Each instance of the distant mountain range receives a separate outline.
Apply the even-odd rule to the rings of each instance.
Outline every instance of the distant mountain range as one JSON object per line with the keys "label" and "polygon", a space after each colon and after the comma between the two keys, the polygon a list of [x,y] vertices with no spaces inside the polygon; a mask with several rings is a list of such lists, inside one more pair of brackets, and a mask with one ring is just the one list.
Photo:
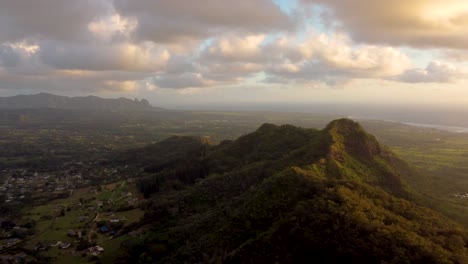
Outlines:
{"label": "distant mountain range", "polygon": [[20,95],[9,97],[0,97],[0,109],[39,109],[44,108],[59,109],[82,110],[95,110],[118,111],[144,111],[161,109],[151,106],[146,99],[137,100],[139,99],[132,100],[127,98],[108,99],[110,98],[101,98],[96,96],[76,97],[59,96],[47,93],[38,93],[40,94],[28,95]]}

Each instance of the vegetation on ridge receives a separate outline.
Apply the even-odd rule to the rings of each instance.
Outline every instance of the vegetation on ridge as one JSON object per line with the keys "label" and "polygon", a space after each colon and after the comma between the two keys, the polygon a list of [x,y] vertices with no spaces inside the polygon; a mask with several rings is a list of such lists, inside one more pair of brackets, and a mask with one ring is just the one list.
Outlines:
{"label": "vegetation on ridge", "polygon": [[[121,260],[127,261],[143,254],[151,256],[152,261],[178,263],[190,262],[221,263],[307,263],[311,261],[373,263],[387,262],[392,263],[463,263],[467,261],[466,245],[468,236],[463,228],[431,210],[417,205],[412,201],[399,177],[411,177],[412,170],[406,164],[380,144],[353,121],[344,119],[332,122],[323,130],[303,129],[287,125],[281,126],[266,124],[253,133],[216,146],[208,146],[200,142],[204,150],[182,157],[198,162],[184,162],[154,173],[142,186],[148,186],[151,181],[159,188],[147,192],[153,196],[148,205],[143,224],[151,223],[154,229],[146,236],[133,242]],[[161,159],[162,155],[169,157],[173,147],[161,151],[146,159],[146,165],[135,159],[137,165],[149,167],[170,162],[173,158]],[[190,166],[197,164],[203,160],[203,173],[194,173]],[[188,181],[186,173],[195,177]]]}

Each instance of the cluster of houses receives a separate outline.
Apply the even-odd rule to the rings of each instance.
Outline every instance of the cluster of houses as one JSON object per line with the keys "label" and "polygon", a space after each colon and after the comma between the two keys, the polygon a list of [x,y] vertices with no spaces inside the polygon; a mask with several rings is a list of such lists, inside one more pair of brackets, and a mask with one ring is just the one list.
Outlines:
{"label": "cluster of houses", "polygon": [[21,240],[17,238],[12,238],[10,239],[2,240],[2,243],[0,243],[0,250],[11,247],[21,242],[23,240]]}
{"label": "cluster of houses", "polygon": [[[53,247],[54,247],[65,250],[65,249],[69,249],[72,245],[72,244],[73,243],[69,242],[55,241],[57,242],[43,243],[39,243],[37,244],[35,249],[37,252],[42,251],[46,251]],[[93,246],[86,249],[84,252],[89,254],[93,256],[97,256],[104,252],[104,248],[98,245],[97,246]],[[73,250],[74,255],[78,251]]]}
{"label": "cluster of houses", "polygon": [[60,192],[65,192],[99,183],[106,183],[125,178],[124,174],[119,173],[119,168],[108,168],[97,166],[93,163],[85,164],[81,162],[65,163],[60,171],[42,172],[24,169],[7,169],[0,171],[0,202],[5,203],[21,203],[28,199],[33,193]]}
{"label": "cluster of houses", "polygon": [[29,256],[25,253],[23,252],[19,252],[15,254],[10,254],[0,255],[0,264],[21,263],[25,263],[28,257]]}
{"label": "cluster of houses", "polygon": [[464,194],[454,194],[455,199],[456,198],[463,199],[468,199],[468,193]]}
{"label": "cluster of houses", "polygon": [[70,247],[71,245],[71,243],[70,242],[66,243],[65,243],[61,241],[57,241],[57,242],[51,245],[51,247],[57,247],[61,249],[66,249]]}
{"label": "cluster of houses", "polygon": [[[21,169],[9,169],[0,171],[0,203],[13,204],[26,204],[32,201],[31,197],[38,197],[33,194],[44,194],[41,196],[49,196],[53,194],[72,194],[75,189],[96,185],[90,191],[98,195],[98,184],[104,184],[125,179],[127,183],[133,183],[132,179],[125,176],[130,174],[126,174],[122,167],[116,168],[108,168],[80,163],[63,164],[65,169],[55,172],[46,172]],[[82,200],[78,203],[66,206],[58,205],[40,217],[48,220],[65,215],[71,210],[80,210],[80,214],[76,217],[76,222],[94,223],[100,214],[100,219],[105,219],[105,224],[98,227],[95,231],[107,236],[114,236],[119,228],[124,225],[125,218],[114,215],[115,210],[126,206],[133,207],[141,203],[142,199],[127,191],[119,192],[110,200],[98,200],[94,196],[88,199]],[[53,247],[63,250],[70,250],[75,253],[75,245],[82,239],[88,239],[81,230],[70,229],[65,231],[70,238],[75,238],[68,241],[42,241],[36,245],[36,252],[45,251]],[[25,257],[20,254],[17,256],[11,252],[15,250],[17,244],[25,241],[17,238],[5,239],[0,238],[0,252],[3,248],[5,254],[0,254],[0,264],[9,263],[24,262]],[[76,252],[80,254],[84,252],[91,256],[98,256],[103,253],[104,248],[98,245],[87,248],[83,251]],[[12,223],[11,227],[7,226],[8,221],[0,216],[0,219],[10,231],[14,229],[19,232],[21,228]],[[0,231],[0,235],[7,237],[5,231]]]}

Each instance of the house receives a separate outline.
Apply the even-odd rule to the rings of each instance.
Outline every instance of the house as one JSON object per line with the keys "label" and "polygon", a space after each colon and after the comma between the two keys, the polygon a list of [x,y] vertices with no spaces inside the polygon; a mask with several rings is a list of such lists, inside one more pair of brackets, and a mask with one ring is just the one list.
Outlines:
{"label": "house", "polygon": [[71,237],[76,237],[77,236],[77,232],[75,230],[71,229],[69,229],[67,233],[68,236]]}
{"label": "house", "polygon": [[49,243],[38,243],[35,248],[36,251],[44,251],[48,250],[51,246],[51,244]]}
{"label": "house", "polygon": [[80,216],[79,218],[78,216],[78,221],[81,222],[82,222],[89,218],[88,216]]}
{"label": "house", "polygon": [[104,225],[100,227],[99,230],[101,233],[105,233],[109,232],[109,228],[105,225]]}
{"label": "house", "polygon": [[19,252],[21,253],[17,253],[15,256],[14,254],[15,260],[18,264],[19,263],[24,263],[27,257],[27,256],[28,255],[23,252]]}
{"label": "house", "polygon": [[52,247],[60,247],[64,245],[65,244],[61,241],[58,241],[54,244],[49,245]]}
{"label": "house", "polygon": [[60,246],[61,249],[66,249],[70,247],[71,245],[71,243],[67,243]]}
{"label": "house", "polygon": [[97,256],[101,254],[104,250],[105,249],[99,246],[94,246],[96,247],[92,247],[88,248],[88,252],[93,256]]}

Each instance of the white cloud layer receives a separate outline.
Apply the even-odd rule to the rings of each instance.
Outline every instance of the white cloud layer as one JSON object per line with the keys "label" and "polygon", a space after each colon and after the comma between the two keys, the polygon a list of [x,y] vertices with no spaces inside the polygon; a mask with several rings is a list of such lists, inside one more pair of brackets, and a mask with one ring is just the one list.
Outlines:
{"label": "white cloud layer", "polygon": [[438,61],[433,61],[424,69],[412,69],[405,72],[405,73],[398,77],[400,81],[412,83],[442,83],[453,82],[462,78],[466,78],[466,73],[456,67],[452,64]]}
{"label": "white cloud layer", "polygon": [[[362,0],[300,0],[299,10],[314,5],[326,6],[333,15],[324,17],[326,25],[341,21],[341,26],[325,31],[299,14],[300,10],[286,14],[273,0],[206,0],[202,1],[170,0],[78,0],[74,1],[54,0],[0,0],[0,89],[35,90],[40,91],[66,89],[76,91],[90,92],[103,90],[129,92],[140,90],[154,91],[158,88],[183,89],[192,93],[202,88],[227,86],[238,87],[258,83],[276,83],[285,85],[300,85],[314,83],[338,85],[357,79],[378,80],[413,83],[449,83],[466,78],[466,73],[458,62],[465,61],[468,44],[468,5],[465,1],[418,0],[410,1],[397,0],[390,5],[380,1]],[[424,69],[417,69],[413,58],[406,55],[402,46],[444,48],[443,60],[450,58],[453,64],[434,61]]]}
{"label": "white cloud layer", "polygon": [[395,45],[406,45],[421,48],[445,48],[468,49],[468,1],[464,0],[397,0],[387,1],[365,0],[302,0],[300,2],[319,5],[329,8],[331,15],[324,16],[327,24],[335,24],[332,20],[341,21],[341,27],[349,32],[355,40],[362,42]]}

